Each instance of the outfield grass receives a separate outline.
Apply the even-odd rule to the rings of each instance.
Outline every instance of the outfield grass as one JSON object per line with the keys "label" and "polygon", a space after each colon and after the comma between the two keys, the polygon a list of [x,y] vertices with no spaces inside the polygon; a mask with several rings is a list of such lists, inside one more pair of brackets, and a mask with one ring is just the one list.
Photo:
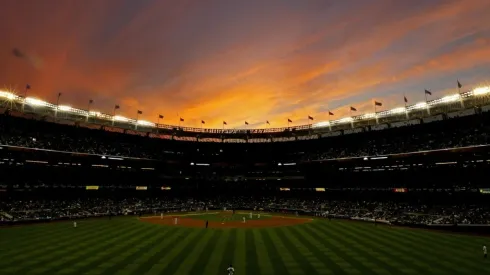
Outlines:
{"label": "outfield grass", "polygon": [[57,223],[0,229],[0,274],[184,274],[224,274],[228,264],[233,263],[237,275],[248,274],[258,275],[265,274],[470,274],[490,274],[490,261],[483,259],[482,246],[488,239],[481,237],[475,237],[380,226],[376,227],[372,224],[341,221],[318,221],[298,226],[264,229],[199,229],[168,227],[141,222],[134,218],[117,218],[110,220],[106,219],[79,221],[78,228],[73,228],[71,223]]}

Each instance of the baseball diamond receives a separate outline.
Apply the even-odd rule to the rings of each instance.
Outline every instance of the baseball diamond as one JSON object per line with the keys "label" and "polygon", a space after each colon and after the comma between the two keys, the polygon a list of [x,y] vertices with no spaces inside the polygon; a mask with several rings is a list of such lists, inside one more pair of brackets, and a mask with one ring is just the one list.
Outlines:
{"label": "baseball diamond", "polygon": [[310,219],[296,219],[289,217],[272,216],[259,220],[255,217],[250,221],[268,223],[275,220],[302,221],[299,225],[252,228],[199,228],[194,226],[215,215],[217,224],[220,218],[218,214],[198,214],[194,216],[180,216],[180,220],[195,221],[190,227],[156,224],[162,217],[124,217],[109,219],[80,220],[77,229],[66,222],[22,226],[0,229],[0,274],[215,274],[221,274],[229,264],[233,264],[237,274],[487,274],[489,264],[474,256],[485,237],[458,235],[395,227],[378,226],[368,223],[338,220]]}

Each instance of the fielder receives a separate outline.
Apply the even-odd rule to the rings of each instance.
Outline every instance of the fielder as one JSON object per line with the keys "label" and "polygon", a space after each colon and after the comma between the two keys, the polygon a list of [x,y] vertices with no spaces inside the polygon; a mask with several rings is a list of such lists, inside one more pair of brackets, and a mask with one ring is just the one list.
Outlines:
{"label": "fielder", "polygon": [[257,218],[260,219],[260,214],[261,213],[257,214]]}
{"label": "fielder", "polygon": [[228,275],[233,275],[235,271],[232,265],[230,263],[230,265],[227,269]]}
{"label": "fielder", "polygon": [[246,223],[246,219],[247,218],[243,217],[243,223]]}
{"label": "fielder", "polygon": [[249,218],[250,219],[254,218],[253,217],[252,211],[251,213],[250,211]]}
{"label": "fielder", "polygon": [[76,228],[77,228],[77,222],[75,220],[73,223],[73,227]]}
{"label": "fielder", "polygon": [[483,245],[483,251],[484,257],[486,260],[487,256],[487,249],[485,245]]}
{"label": "fielder", "polygon": [[174,224],[177,225],[178,223],[178,219],[176,216],[174,219]]}
{"label": "fielder", "polygon": [[163,218],[163,214],[162,212],[160,216],[161,218],[162,220]]}

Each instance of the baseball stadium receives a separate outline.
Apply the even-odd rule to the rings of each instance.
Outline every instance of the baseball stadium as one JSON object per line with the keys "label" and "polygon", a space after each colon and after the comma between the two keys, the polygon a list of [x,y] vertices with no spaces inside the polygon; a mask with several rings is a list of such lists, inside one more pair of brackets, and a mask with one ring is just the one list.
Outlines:
{"label": "baseball stadium", "polygon": [[488,199],[490,187],[485,179],[490,161],[490,140],[487,135],[490,124],[489,87],[480,87],[446,99],[437,99],[426,104],[422,110],[410,105],[401,112],[396,110],[311,125],[277,129],[237,130],[201,129],[130,121],[84,110],[60,108],[54,104],[2,92],[0,163],[2,178],[0,186],[0,274],[223,274],[231,267],[236,274],[487,274],[486,252],[490,221]]}
{"label": "baseball stadium", "polygon": [[0,270],[0,275],[473,275],[490,275],[490,261],[487,251],[490,241],[490,0],[178,0],[0,0]]}

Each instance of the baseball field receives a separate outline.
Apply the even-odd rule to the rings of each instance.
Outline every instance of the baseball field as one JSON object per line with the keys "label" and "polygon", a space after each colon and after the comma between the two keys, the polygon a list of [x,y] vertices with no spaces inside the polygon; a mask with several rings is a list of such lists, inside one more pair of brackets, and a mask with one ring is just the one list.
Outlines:
{"label": "baseball field", "polygon": [[[106,218],[78,221],[76,229],[71,222],[63,222],[5,228],[0,228],[0,274],[181,274],[217,275],[225,273],[229,264],[233,265],[237,275],[246,274],[258,275],[265,274],[476,274],[490,274],[490,261],[483,258],[482,246],[489,243],[487,238],[383,226],[378,226],[368,223],[333,220],[299,220],[271,216],[249,219],[248,215],[236,215],[232,217],[223,217],[220,213],[179,217],[177,226],[173,217],[151,217],[139,219],[134,217]],[[205,228],[205,221],[209,221],[209,229]],[[243,216],[248,219],[243,224]]]}

